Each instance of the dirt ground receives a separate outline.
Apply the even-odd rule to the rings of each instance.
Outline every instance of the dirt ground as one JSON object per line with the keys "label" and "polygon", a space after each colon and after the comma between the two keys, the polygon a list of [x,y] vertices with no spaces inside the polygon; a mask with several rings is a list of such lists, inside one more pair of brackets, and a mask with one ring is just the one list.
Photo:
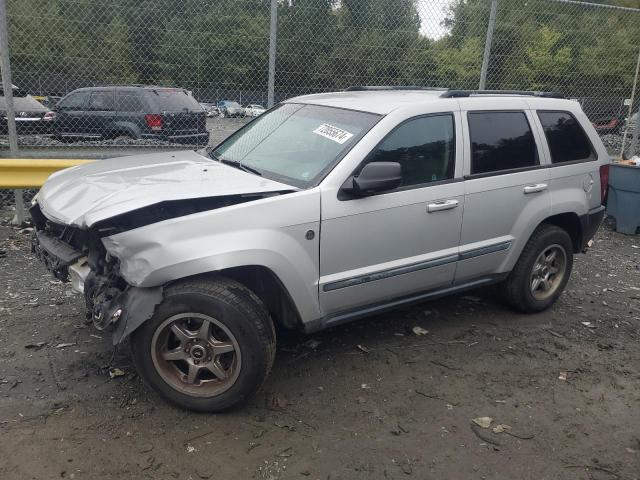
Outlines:
{"label": "dirt ground", "polygon": [[[578,255],[569,288],[552,310],[531,317],[514,313],[493,299],[490,290],[476,291],[367,319],[309,337],[293,333],[279,335],[276,365],[264,388],[245,408],[226,414],[207,415],[184,412],[166,404],[137,378],[125,345],[114,356],[109,336],[84,323],[82,298],[54,279],[28,253],[29,234],[3,224],[0,233],[0,479],[369,479],[636,479],[640,477],[640,237],[624,236],[603,227],[588,255]],[[471,419],[485,416],[495,419],[491,426],[507,424],[512,430],[500,433],[472,426]],[[119,368],[124,375],[110,378],[109,367]],[[428,331],[424,336],[412,333],[416,325]]]}

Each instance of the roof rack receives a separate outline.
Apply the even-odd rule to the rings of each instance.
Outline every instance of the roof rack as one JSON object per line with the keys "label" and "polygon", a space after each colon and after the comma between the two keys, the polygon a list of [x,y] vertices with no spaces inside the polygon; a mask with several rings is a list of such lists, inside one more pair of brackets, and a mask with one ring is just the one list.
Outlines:
{"label": "roof rack", "polygon": [[476,95],[508,95],[529,96],[549,98],[565,98],[564,94],[557,92],[531,91],[511,90],[447,90],[439,97],[444,98],[449,98],[468,97]]}
{"label": "roof rack", "polygon": [[445,88],[432,87],[418,86],[350,86],[343,91],[376,91],[397,90],[401,91],[404,90],[414,90],[437,91],[446,91]]}

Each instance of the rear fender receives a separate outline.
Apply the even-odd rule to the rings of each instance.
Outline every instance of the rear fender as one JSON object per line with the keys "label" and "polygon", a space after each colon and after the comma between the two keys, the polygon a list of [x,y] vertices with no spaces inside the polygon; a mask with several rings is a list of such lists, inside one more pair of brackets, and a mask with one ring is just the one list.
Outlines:
{"label": "rear fender", "polygon": [[140,138],[141,130],[136,124],[132,122],[120,121],[115,121],[112,128],[113,133],[127,133],[131,137],[135,139]]}

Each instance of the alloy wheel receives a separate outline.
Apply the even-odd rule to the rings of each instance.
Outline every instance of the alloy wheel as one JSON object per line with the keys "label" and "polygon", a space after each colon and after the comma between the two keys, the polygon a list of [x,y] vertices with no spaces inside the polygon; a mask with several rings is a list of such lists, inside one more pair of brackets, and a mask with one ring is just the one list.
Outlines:
{"label": "alloy wheel", "polygon": [[241,352],[236,338],[227,327],[218,320],[205,314],[191,312],[172,316],[166,320],[156,329],[151,342],[151,354],[154,365],[159,375],[174,389],[191,396],[210,397],[218,395],[230,388],[236,382],[241,366]]}
{"label": "alloy wheel", "polygon": [[545,300],[553,295],[558,289],[564,279],[567,262],[567,255],[564,247],[558,244],[547,246],[539,255],[533,265],[530,277],[530,287],[533,297],[537,300]]}

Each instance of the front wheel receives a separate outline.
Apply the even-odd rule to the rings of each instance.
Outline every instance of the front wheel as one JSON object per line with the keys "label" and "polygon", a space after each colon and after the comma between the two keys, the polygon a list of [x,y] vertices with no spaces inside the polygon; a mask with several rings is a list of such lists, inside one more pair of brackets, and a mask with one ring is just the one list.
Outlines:
{"label": "front wheel", "polygon": [[526,245],[518,261],[506,281],[502,285],[503,295],[508,303],[517,310],[527,313],[540,312],[550,307],[561,295],[569,279],[573,263],[573,250],[571,237],[565,230],[554,225],[545,224],[537,228]]}
{"label": "front wheel", "polygon": [[211,412],[225,410],[243,403],[255,393],[265,380],[273,364],[275,353],[275,336],[273,324],[261,301],[243,285],[225,277],[182,282],[166,288],[164,298],[151,319],[134,332],[132,339],[133,358],[140,376],[165,399],[181,407],[194,411]]}

